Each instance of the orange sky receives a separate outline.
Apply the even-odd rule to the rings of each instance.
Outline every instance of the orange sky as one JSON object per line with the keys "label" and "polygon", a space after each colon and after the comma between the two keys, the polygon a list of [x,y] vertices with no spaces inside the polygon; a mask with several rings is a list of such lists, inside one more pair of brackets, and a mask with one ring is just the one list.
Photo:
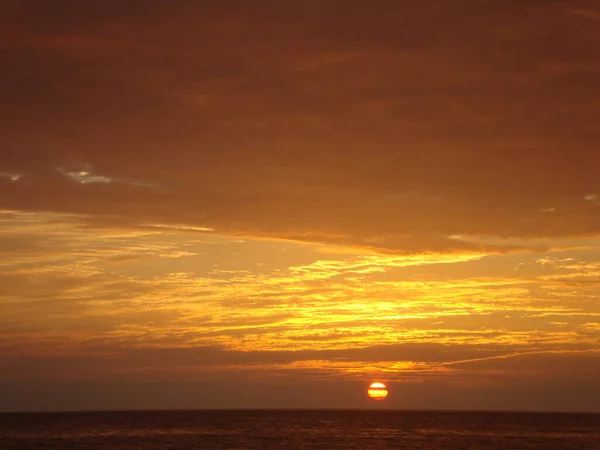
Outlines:
{"label": "orange sky", "polygon": [[[600,8],[596,0],[448,0],[350,2],[339,0],[76,1],[10,0],[0,3],[0,120],[0,410],[129,408],[338,407],[573,410],[600,411],[600,131]],[[365,389],[374,380],[386,382],[390,393],[385,401],[370,404]]]}

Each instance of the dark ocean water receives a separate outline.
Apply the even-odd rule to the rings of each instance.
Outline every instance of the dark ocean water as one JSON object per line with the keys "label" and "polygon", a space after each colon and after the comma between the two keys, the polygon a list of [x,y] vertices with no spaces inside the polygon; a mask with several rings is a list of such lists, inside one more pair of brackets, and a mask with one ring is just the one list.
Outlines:
{"label": "dark ocean water", "polygon": [[379,411],[156,411],[65,413],[14,413],[0,414],[0,449],[195,449],[462,449],[600,449],[600,414],[470,412]]}

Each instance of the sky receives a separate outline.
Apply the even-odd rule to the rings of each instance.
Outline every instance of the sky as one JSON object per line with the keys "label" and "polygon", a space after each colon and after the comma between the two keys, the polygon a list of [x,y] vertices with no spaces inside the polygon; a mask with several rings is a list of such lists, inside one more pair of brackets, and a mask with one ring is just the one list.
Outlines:
{"label": "sky", "polygon": [[[1,0],[0,9],[0,401],[1,411],[202,408],[363,408],[600,411],[600,176],[600,4],[595,0],[177,0]],[[373,381],[385,382],[390,396],[376,403],[365,394]]]}

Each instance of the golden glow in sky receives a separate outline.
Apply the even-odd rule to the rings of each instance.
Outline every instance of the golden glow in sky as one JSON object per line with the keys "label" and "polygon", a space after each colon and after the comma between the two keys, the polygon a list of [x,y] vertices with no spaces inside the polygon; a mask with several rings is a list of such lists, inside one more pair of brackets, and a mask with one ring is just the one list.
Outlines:
{"label": "golden glow in sky", "polygon": [[593,380],[596,372],[599,307],[595,240],[577,241],[576,248],[537,253],[484,254],[480,253],[387,255],[363,249],[279,240],[233,237],[148,226],[116,228],[89,226],[83,216],[5,211],[0,216],[6,250],[2,261],[2,347],[5,378],[38,383],[50,377],[99,383],[105,380],[188,383],[200,380],[222,380],[234,386],[245,380],[271,380],[272,384],[329,379],[349,383],[349,390],[367,376],[395,381],[396,391],[420,389],[453,391],[489,389],[516,382],[562,383],[576,375]]}

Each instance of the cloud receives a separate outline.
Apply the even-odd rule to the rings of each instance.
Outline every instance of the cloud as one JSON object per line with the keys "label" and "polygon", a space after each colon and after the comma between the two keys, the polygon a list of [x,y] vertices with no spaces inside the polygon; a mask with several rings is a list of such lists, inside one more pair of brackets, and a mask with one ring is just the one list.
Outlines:
{"label": "cloud", "polygon": [[[6,212],[0,215],[0,225],[6,238],[0,242],[3,253],[0,302],[6,309],[1,318],[4,339],[0,344],[5,355],[86,354],[91,349],[99,355],[124,353],[134,349],[187,349],[215,347],[233,354],[271,352],[275,354],[318,352],[333,357],[353,351],[366,352],[354,362],[376,357],[370,350],[402,343],[402,349],[429,343],[439,345],[440,356],[446,352],[443,346],[472,348],[475,353],[501,345],[506,352],[561,349],[568,345],[583,349],[597,342],[597,331],[591,324],[600,312],[596,301],[598,285],[583,286],[578,290],[556,283],[553,277],[558,265],[576,271],[592,267],[593,251],[570,257],[514,254],[490,256],[461,254],[396,256],[351,251],[292,242],[240,239],[185,233],[170,227],[141,228],[139,234],[112,229],[81,227],[86,219],[71,215]],[[404,358],[417,365],[436,361],[424,356],[396,354],[399,360],[375,358],[381,368],[394,373],[393,366]],[[496,267],[510,267],[502,274]]]}
{"label": "cloud", "polygon": [[599,215],[597,104],[600,37],[591,2],[449,1],[407,2],[375,0],[366,4],[338,0],[291,2],[112,0],[101,2],[26,0],[0,3],[2,85],[0,155],[0,378],[12,383],[21,375],[79,380],[182,380],[201,379],[346,380],[356,384],[362,376],[381,375],[435,392],[446,384],[457,389],[491,389],[497,406],[507,391],[492,391],[511,382],[532,388],[538,378],[553,389],[578,372],[589,382],[597,348]]}
{"label": "cloud", "polygon": [[[281,237],[339,235],[351,245],[375,244],[379,250],[406,253],[425,251],[480,251],[472,245],[444,238],[458,234],[530,238],[549,236],[566,237],[598,233],[597,206],[582,197],[599,189],[592,167],[597,166],[595,122],[596,106],[587,100],[594,93],[595,52],[599,44],[593,25],[572,14],[577,5],[522,2],[494,3],[482,8],[470,1],[458,9],[438,0],[409,7],[381,0],[368,7],[332,1],[319,5],[319,18],[312,13],[315,3],[275,5],[268,2],[251,8],[237,1],[227,9],[214,3],[108,2],[102,8],[64,0],[60,18],[42,2],[7,3],[3,16],[12,37],[0,49],[7,63],[1,79],[9,94],[0,112],[7,124],[0,164],[3,174],[23,174],[20,179],[0,178],[0,208],[119,216],[131,222],[169,223],[217,229],[222,233]],[[94,168],[94,179],[133,180],[161,188],[160,192],[127,183],[67,183],[53,170],[82,163]]]}

